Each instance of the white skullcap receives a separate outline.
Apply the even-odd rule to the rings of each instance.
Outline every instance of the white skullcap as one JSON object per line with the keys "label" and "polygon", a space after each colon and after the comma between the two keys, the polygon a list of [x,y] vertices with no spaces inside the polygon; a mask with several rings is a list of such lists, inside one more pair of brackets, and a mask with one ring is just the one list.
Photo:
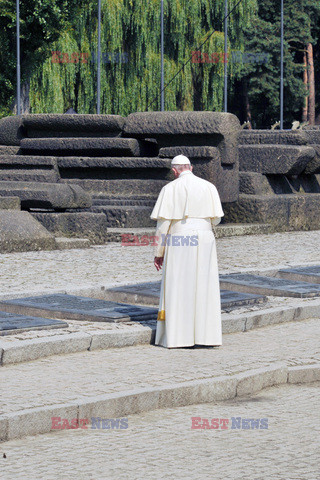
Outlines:
{"label": "white skullcap", "polygon": [[171,162],[171,166],[178,165],[187,165],[185,164],[191,165],[190,161],[186,156],[182,155],[178,155],[173,158]]}

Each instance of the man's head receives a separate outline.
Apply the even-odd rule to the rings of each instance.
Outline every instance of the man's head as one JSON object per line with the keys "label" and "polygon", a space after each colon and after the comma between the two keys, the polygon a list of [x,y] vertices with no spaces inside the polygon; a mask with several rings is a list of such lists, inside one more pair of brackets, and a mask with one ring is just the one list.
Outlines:
{"label": "man's head", "polygon": [[187,170],[193,171],[193,167],[191,165],[190,161],[186,156],[182,155],[177,155],[179,156],[174,157],[171,163],[171,165],[175,178],[178,178],[181,173],[186,170]]}

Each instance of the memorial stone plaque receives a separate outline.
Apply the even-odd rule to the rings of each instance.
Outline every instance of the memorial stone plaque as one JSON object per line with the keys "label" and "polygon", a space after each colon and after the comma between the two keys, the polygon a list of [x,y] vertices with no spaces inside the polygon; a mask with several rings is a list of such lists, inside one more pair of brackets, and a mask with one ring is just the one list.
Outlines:
{"label": "memorial stone plaque", "polygon": [[64,328],[68,327],[67,323],[63,321],[44,318],[19,315],[12,313],[4,312],[0,312],[0,336],[12,334],[23,331],[43,329]]}
{"label": "memorial stone plaque", "polygon": [[[128,301],[132,303],[141,303],[151,305],[158,305],[160,294],[160,289],[161,281],[156,282],[152,282],[130,285],[128,285],[112,288],[107,291],[110,300],[119,301],[123,302]],[[227,290],[221,290],[221,309],[237,307],[265,302],[267,300],[265,296],[261,295],[243,293]]]}
{"label": "memorial stone plaque", "polygon": [[236,290],[240,292],[251,293],[259,293],[265,295],[302,298],[320,296],[320,285],[303,282],[288,280],[272,277],[261,276],[250,274],[232,274],[228,275],[224,275],[220,276],[220,284],[222,289]]}
{"label": "memorial stone plaque", "polygon": [[278,276],[285,279],[297,281],[301,281],[308,282],[316,284],[320,284],[320,264],[315,266],[307,266],[295,268],[282,269],[278,271]]}
{"label": "memorial stone plaque", "polygon": [[11,300],[5,300],[0,303],[0,308],[8,312],[17,313],[21,313],[38,316],[45,316],[51,318],[60,318],[72,320],[98,321],[101,322],[116,322],[132,320],[143,321],[156,318],[157,314],[157,309],[143,306],[123,304],[105,300],[62,294],[35,297],[22,298]]}

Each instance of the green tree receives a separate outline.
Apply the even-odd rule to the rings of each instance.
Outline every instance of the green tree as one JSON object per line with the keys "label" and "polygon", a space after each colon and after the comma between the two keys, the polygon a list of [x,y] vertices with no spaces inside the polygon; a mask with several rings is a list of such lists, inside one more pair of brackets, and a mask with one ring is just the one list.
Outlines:
{"label": "green tree", "polygon": [[[63,31],[68,29],[79,12],[84,1],[80,0],[25,0],[20,2],[21,66],[22,82],[28,81],[31,74],[36,70],[40,68],[43,62],[43,56],[52,42],[58,39]],[[0,105],[3,113],[10,113],[15,97],[16,81],[16,3],[11,0],[0,0]]]}
{"label": "green tree", "polygon": [[[259,0],[259,6],[257,14],[246,33],[247,49],[257,52],[266,52],[269,56],[269,61],[265,64],[260,65],[256,64],[244,65],[234,85],[234,97],[239,98],[239,90],[241,91],[240,102],[234,102],[234,111],[242,121],[251,119],[253,126],[269,128],[271,124],[279,120],[280,99],[280,3],[275,0]],[[316,0],[292,0],[284,2],[284,23],[285,27],[284,58],[284,109],[285,127],[290,128],[293,120],[302,119],[302,113],[307,91],[303,80],[304,64],[304,54],[308,44],[319,45],[320,29],[320,2]],[[315,74],[319,74],[319,63]]]}
{"label": "green tree", "polygon": [[[101,112],[126,115],[134,111],[155,110],[160,109],[160,0],[109,0],[102,2],[102,52],[116,54],[128,54],[128,62],[118,62],[102,63],[101,80]],[[96,65],[90,56],[87,64],[82,62],[70,62],[52,63],[50,50],[62,52],[59,59],[63,59],[62,53],[68,53],[70,59],[73,52],[86,53],[96,52],[97,38],[97,1],[89,3],[76,20],[72,31],[62,31],[60,37],[51,46],[46,58],[41,67],[36,70],[31,78],[30,103],[33,112],[62,112],[71,106],[79,113],[96,113]],[[196,48],[214,31],[214,33],[202,49],[203,53],[223,52],[223,29],[224,1],[196,0],[165,0],[165,83],[172,79]],[[195,109],[214,110],[221,110],[223,99],[223,63],[211,64],[197,64],[189,62],[165,90],[165,108],[169,110],[191,110]],[[235,10],[230,20],[229,43],[237,48],[244,47],[244,31],[248,28],[256,7],[256,0],[243,0]],[[236,4],[236,0],[230,0],[230,9]]]}

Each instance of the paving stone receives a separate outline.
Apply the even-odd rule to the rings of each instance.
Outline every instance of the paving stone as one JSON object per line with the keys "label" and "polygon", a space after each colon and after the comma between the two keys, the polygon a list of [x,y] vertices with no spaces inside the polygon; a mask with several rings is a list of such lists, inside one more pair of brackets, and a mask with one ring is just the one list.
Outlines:
{"label": "paving stone", "polygon": [[[178,480],[232,480],[315,480],[319,478],[320,418],[318,406],[318,395],[319,383],[299,385],[281,385],[268,388],[255,395],[217,402],[151,411],[129,416],[127,429],[92,429],[62,430],[2,443],[0,451],[0,467],[4,480],[16,480],[18,475],[25,480],[49,480],[57,478],[57,471],[60,479],[94,479],[141,480],[141,478],[157,480],[171,478]],[[191,429],[192,417],[208,418],[229,419],[228,429]],[[232,428],[232,417],[242,419],[255,419],[268,418],[268,429],[259,428],[237,429]],[[311,419],[312,425],[306,427],[306,418]],[[72,451],[72,462],[66,453]],[[3,459],[1,453],[7,453]]]}
{"label": "paving stone", "polygon": [[[158,304],[160,295],[160,286],[161,282],[149,282],[140,284],[130,285],[112,288],[107,291],[108,298],[111,300],[136,303],[151,304],[151,305]],[[227,290],[221,290],[221,308],[227,308],[245,305],[249,305],[266,302],[267,300],[265,296],[261,295],[239,293],[239,292]]]}
{"label": "paving stone", "polygon": [[64,328],[68,326],[66,322],[50,319],[20,315],[0,311],[0,335],[6,335],[20,331],[25,331],[38,329],[57,328]]}
{"label": "paving stone", "polygon": [[58,294],[45,296],[24,298],[0,302],[1,308],[12,313],[30,312],[34,315],[45,315],[51,318],[59,318],[90,321],[115,322],[133,320],[147,320],[155,318],[157,314],[157,309],[132,305],[128,305],[109,301],[70,295]]}
{"label": "paving stone", "polygon": [[298,268],[294,268],[284,269],[279,270],[278,275],[281,278],[295,281],[299,281],[308,282],[316,284],[320,284],[320,264],[315,266],[307,266]]}
{"label": "paving stone", "polygon": [[236,289],[239,291],[250,293],[258,293],[268,295],[282,296],[303,298],[308,297],[320,296],[320,285],[282,279],[270,277],[248,274],[231,274],[229,275],[224,275],[220,276],[220,284],[222,288],[233,290]]}

